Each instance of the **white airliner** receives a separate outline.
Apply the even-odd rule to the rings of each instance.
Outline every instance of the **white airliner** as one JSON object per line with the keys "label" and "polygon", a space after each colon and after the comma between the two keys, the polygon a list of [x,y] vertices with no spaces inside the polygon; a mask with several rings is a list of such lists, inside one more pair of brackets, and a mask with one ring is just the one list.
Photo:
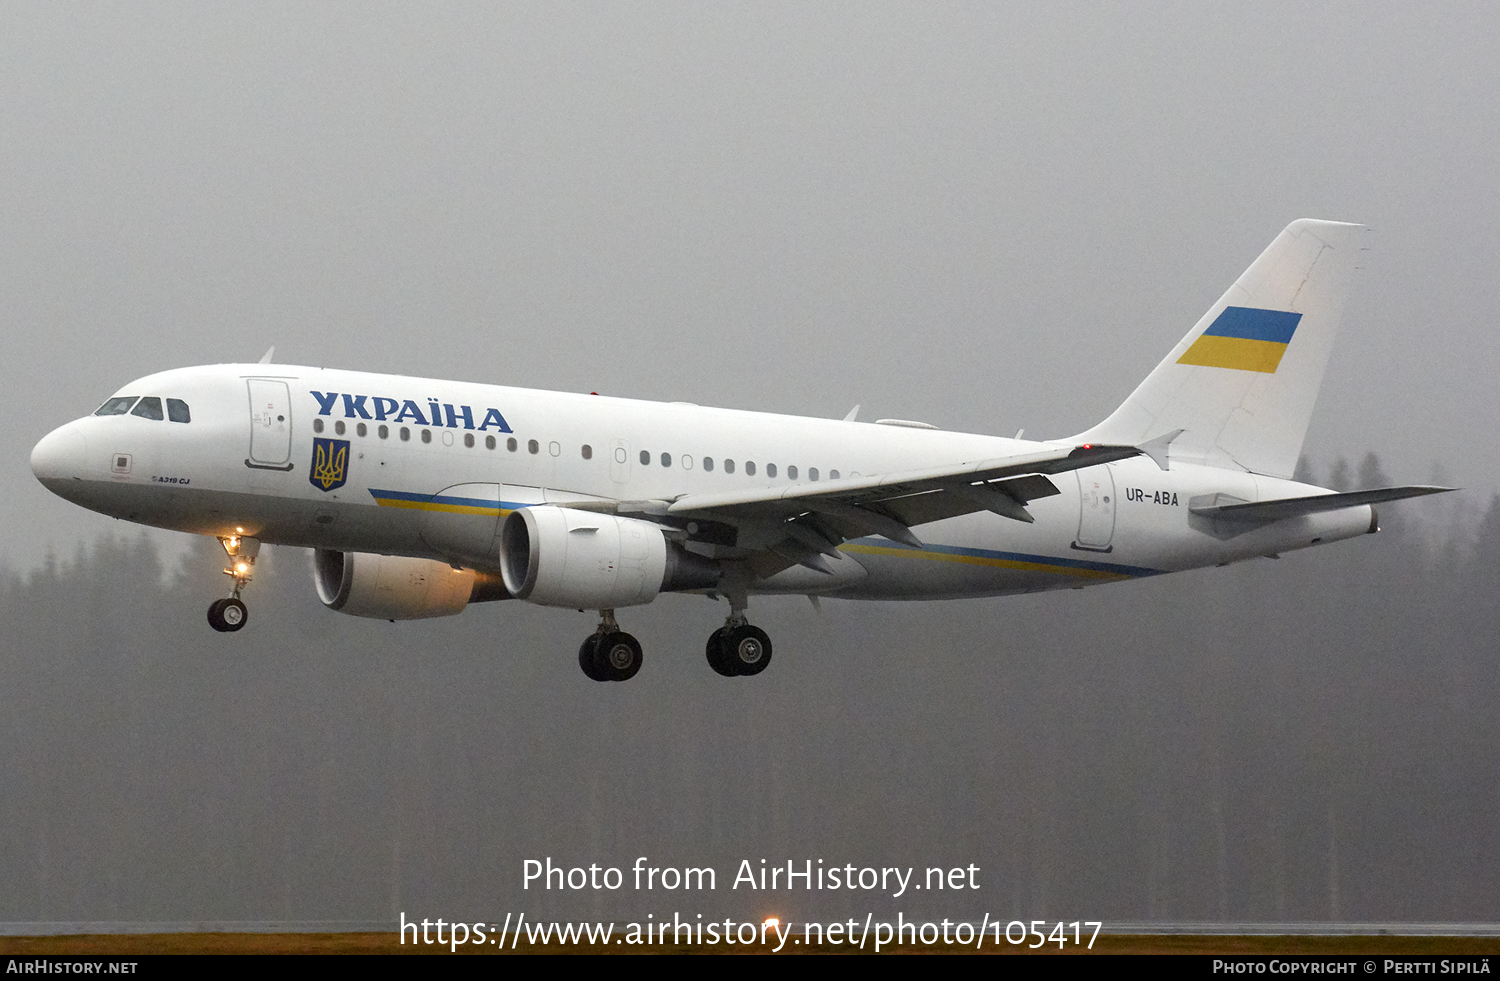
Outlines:
{"label": "white airliner", "polygon": [[326,607],[351,615],[397,620],[458,614],[468,603],[513,598],[548,606],[599,611],[599,626],[579,647],[579,665],[593,680],[627,680],[643,663],[639,642],[618,627],[614,612],[674,590],[728,599],[730,616],[706,643],[707,661],[722,676],[758,674],[772,658],[771,640],[744,617],[750,595],[785,594],[883,600],[974,597],[1082,587],[1272,555],[1377,531],[1374,503],[1447,490],[1413,485],[1342,493],[1291,481],[1365,228],[1350,224],[1302,219],[1289,225],[1107,420],[1068,440],[1035,441],[951,432],[904,420],[831,420],[267,363],[173,369],[128,383],[93,413],[45,435],[30,456],[35,475],[50,491],[87,508],[134,522],[217,537],[230,557],[233,594],[212,604],[207,619],[217,631],[238,631],[248,619],[242,595],[262,542],[313,548],[315,588]]}

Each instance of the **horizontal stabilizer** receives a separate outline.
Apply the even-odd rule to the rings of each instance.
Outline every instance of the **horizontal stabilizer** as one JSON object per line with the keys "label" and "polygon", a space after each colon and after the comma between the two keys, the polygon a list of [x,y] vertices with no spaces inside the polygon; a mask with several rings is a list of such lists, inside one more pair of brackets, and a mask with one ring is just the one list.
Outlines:
{"label": "horizontal stabilizer", "polygon": [[1451,491],[1456,488],[1425,485],[1414,485],[1256,502],[1221,504],[1210,503],[1220,499],[1220,495],[1207,496],[1200,505],[1190,502],[1189,512],[1200,516],[1229,521],[1264,523],[1329,511]]}

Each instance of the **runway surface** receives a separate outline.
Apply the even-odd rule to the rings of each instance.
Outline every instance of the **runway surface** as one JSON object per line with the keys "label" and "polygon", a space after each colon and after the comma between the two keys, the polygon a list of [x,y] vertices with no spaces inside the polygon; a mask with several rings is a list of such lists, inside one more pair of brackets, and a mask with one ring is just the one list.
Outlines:
{"label": "runway surface", "polygon": [[[1100,932],[1091,950],[1069,946],[1060,953],[1227,955],[1500,955],[1500,924],[1119,924]],[[289,954],[417,954],[453,956],[446,946],[403,944],[393,929],[348,929],[356,925],[317,924],[322,930],[307,931],[308,924],[109,924],[110,932],[87,932],[87,928],[104,924],[0,924],[0,955]],[[514,948],[507,944],[459,947],[460,954],[535,953],[745,953],[761,951],[757,947],[656,944],[652,946],[528,944],[523,937]],[[972,945],[919,944],[886,945],[885,953],[974,953]],[[1059,954],[1056,944],[1035,949],[1006,943],[981,947],[981,954]],[[857,946],[824,944],[798,947],[800,953],[861,953]]]}

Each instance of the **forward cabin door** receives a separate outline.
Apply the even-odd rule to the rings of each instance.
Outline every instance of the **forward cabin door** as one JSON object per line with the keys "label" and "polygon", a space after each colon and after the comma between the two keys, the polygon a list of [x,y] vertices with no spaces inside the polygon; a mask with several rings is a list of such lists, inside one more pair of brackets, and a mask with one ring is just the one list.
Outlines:
{"label": "forward cabin door", "polygon": [[1115,523],[1115,488],[1111,469],[1107,464],[1075,470],[1079,486],[1080,498],[1080,523],[1075,548],[1106,552],[1112,550],[1111,544]]}
{"label": "forward cabin door", "polygon": [[291,470],[291,409],[288,385],[284,380],[247,379],[251,427],[250,451],[246,464],[256,468],[284,470]]}

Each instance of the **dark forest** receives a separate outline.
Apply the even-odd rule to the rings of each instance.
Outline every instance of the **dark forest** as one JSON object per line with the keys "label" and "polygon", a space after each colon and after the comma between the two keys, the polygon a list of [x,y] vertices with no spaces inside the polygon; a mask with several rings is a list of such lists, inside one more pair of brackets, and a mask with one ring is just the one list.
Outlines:
{"label": "dark forest", "polygon": [[[477,920],[522,910],[537,916],[780,915],[796,919],[889,913],[1147,921],[1492,922],[1500,918],[1500,501],[1460,494],[1380,508],[1384,533],[1276,559],[1084,590],[980,601],[905,605],[758,599],[750,614],[776,638],[776,663],[759,678],[721,679],[703,661],[703,639],[726,611],[698,596],[675,596],[619,615],[647,648],[642,673],[628,684],[594,684],[579,673],[575,652],[593,617],[507,602],[478,605],[451,619],[390,624],[343,617],[317,604],[305,551],[270,548],[247,595],[252,620],[241,634],[216,635],[203,620],[208,601],[227,590],[217,543],[201,540],[170,566],[133,531],[0,581],[0,921],[394,920],[399,912]],[[729,887],[741,859],[883,866],[980,866],[978,893],[757,893]],[[660,866],[714,866],[720,878],[713,893],[522,890],[522,861],[629,866],[641,855]],[[1343,487],[1389,483],[1372,457],[1310,475]]]}

